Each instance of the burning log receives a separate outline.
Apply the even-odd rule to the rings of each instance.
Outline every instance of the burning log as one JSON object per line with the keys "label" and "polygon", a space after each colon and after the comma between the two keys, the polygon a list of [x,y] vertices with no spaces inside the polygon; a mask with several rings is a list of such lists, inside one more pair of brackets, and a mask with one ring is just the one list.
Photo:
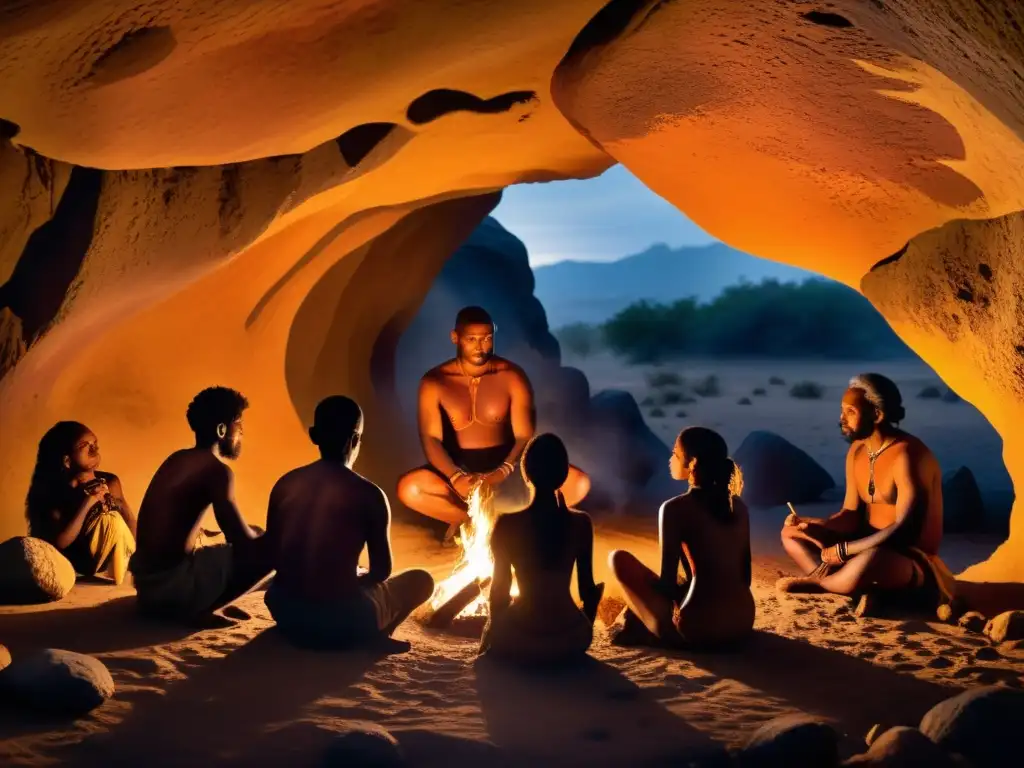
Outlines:
{"label": "burning log", "polygon": [[491,578],[487,577],[474,579],[436,609],[426,623],[427,627],[438,629],[448,627],[457,616],[474,601],[481,596],[484,589],[490,584]]}

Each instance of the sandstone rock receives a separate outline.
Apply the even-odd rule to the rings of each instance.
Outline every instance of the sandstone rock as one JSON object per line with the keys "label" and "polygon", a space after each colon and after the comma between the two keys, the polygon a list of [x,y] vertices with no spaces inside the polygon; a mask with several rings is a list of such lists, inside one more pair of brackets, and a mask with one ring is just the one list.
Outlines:
{"label": "sandstone rock", "polygon": [[986,617],[978,611],[969,611],[961,616],[957,622],[959,627],[969,632],[977,633],[981,633],[986,626]]}
{"label": "sandstone rock", "polygon": [[10,653],[6,646],[0,645],[0,671],[4,670],[11,664],[12,658]]}
{"label": "sandstone rock", "polygon": [[772,719],[755,732],[744,749],[736,755],[736,764],[742,768],[771,768],[784,765],[812,765],[818,768],[828,768],[839,764],[838,742],[839,736],[830,724],[804,715],[791,715]]}
{"label": "sandstone rock", "polygon": [[979,488],[973,474],[969,468],[962,466],[957,469],[943,474],[942,483],[944,528],[949,533],[981,530],[984,526],[985,518],[985,509]]}
{"label": "sandstone rock", "polygon": [[371,723],[359,723],[338,734],[327,751],[321,764],[322,768],[345,768],[349,766],[364,766],[368,768],[402,768],[407,764],[403,752],[396,739],[384,727]]}
{"label": "sandstone rock", "polygon": [[996,616],[984,626],[984,634],[990,638],[993,643],[999,643],[1024,639],[1024,611],[1019,610],[1005,612]]}
{"label": "sandstone rock", "polygon": [[71,716],[82,715],[97,707],[114,694],[115,687],[112,677],[102,662],[93,657],[59,649],[48,649],[17,658],[0,677],[0,684],[10,697],[41,713]]}
{"label": "sandstone rock", "polygon": [[767,431],[754,431],[749,434],[733,455],[743,474],[744,480],[743,498],[749,505],[757,507],[771,507],[790,502],[795,504],[816,501],[825,490],[832,488],[835,484],[828,472],[806,453],[775,433]]}
{"label": "sandstone rock", "polygon": [[887,730],[875,739],[867,752],[844,761],[843,766],[863,765],[884,768],[950,768],[956,764],[942,749],[917,729],[903,726],[898,726]]}
{"label": "sandstone rock", "polygon": [[75,571],[70,562],[55,547],[38,538],[19,536],[10,539],[0,544],[0,604],[25,604],[55,601],[64,598],[75,584]]}
{"label": "sandstone rock", "polygon": [[925,714],[920,724],[920,731],[947,752],[960,754],[980,766],[1006,764],[1000,761],[1008,755],[1020,754],[1023,743],[1021,725],[1024,720],[1024,691],[1000,687],[983,687],[970,690],[939,703]]}

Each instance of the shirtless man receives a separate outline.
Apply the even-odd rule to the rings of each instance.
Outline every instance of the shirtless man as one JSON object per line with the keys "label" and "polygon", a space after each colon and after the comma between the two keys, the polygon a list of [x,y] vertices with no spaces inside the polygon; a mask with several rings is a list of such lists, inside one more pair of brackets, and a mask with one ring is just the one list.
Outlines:
{"label": "shirtless man", "polygon": [[[460,524],[468,519],[466,500],[473,486],[481,480],[495,490],[499,511],[525,507],[530,501],[529,491],[517,467],[522,451],[535,432],[535,412],[532,388],[522,368],[493,354],[495,325],[486,310],[471,305],[459,311],[450,339],[456,347],[456,357],[428,371],[421,379],[418,400],[418,418],[421,443],[428,463],[403,475],[398,482],[398,498],[410,509],[450,524],[444,541],[451,541]],[[588,476],[573,465],[561,489],[566,505],[574,508],[591,489]]]}
{"label": "shirtless man", "polygon": [[[242,444],[242,414],[249,404],[244,396],[230,388],[214,387],[201,391],[188,406],[186,417],[197,441],[194,447],[176,451],[163,462],[149,484],[138,513],[138,548],[129,565],[134,577],[139,609],[149,615],[214,626],[230,622],[225,616],[215,613],[254,588],[270,574],[269,557],[259,531],[246,523],[237,506],[233,494],[233,473],[225,462],[238,458]],[[210,506],[228,543],[203,547],[201,523],[204,514]],[[242,610],[232,607],[236,617],[247,616]]]}
{"label": "shirtless man", "polygon": [[[364,420],[359,404],[345,396],[331,396],[317,405],[309,435],[320,451],[321,459],[284,475],[273,488],[269,501],[267,535],[277,575],[264,600],[283,634],[298,646],[317,648],[342,648],[388,638],[413,610],[431,597],[435,583],[425,570],[409,570],[392,577],[389,502],[382,489],[352,470],[359,452]],[[359,574],[358,561],[365,546],[370,569]]]}
{"label": "shirtless man", "polygon": [[952,590],[952,577],[937,556],[943,529],[941,471],[938,462],[924,443],[896,426],[905,416],[901,395],[894,382],[878,373],[865,373],[852,379],[842,401],[840,427],[845,438],[851,443],[846,462],[846,495],[842,510],[826,519],[801,518],[791,513],[782,530],[782,542],[788,554],[807,576],[780,580],[777,587],[786,592],[828,592],[846,595],[904,591],[929,585],[938,589],[940,599]]}

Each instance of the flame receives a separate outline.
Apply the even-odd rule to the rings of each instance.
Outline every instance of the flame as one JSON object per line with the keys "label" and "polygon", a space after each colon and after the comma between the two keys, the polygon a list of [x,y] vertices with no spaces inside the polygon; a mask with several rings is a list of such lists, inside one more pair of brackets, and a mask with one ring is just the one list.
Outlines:
{"label": "flame", "polygon": [[[462,589],[475,580],[483,581],[493,575],[494,563],[489,542],[494,523],[498,516],[494,509],[494,495],[489,486],[479,483],[472,489],[467,502],[469,520],[460,526],[458,540],[462,551],[451,575],[437,586],[431,599],[431,609],[437,610]],[[460,612],[457,617],[484,616],[488,613],[487,595],[482,593]],[[520,593],[514,576],[510,593],[513,598]]]}

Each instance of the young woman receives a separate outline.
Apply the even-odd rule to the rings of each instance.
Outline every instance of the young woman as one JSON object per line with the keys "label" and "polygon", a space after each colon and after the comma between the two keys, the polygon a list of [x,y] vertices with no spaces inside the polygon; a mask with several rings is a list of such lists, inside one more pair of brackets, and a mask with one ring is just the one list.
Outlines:
{"label": "young woman", "polygon": [[77,422],[63,420],[48,430],[39,443],[36,463],[26,501],[26,511],[30,535],[48,541],[69,559],[79,574],[90,576],[105,572],[117,585],[123,581],[129,560],[135,549],[136,520],[125,498],[119,479],[113,474],[99,471],[100,457],[97,437],[88,427]]}
{"label": "young woman", "polygon": [[[748,509],[739,497],[742,486],[741,473],[729,456],[726,442],[716,431],[701,427],[689,427],[677,436],[669,466],[673,479],[689,481],[689,492],[664,502],[660,511],[660,574],[656,574],[629,552],[619,550],[610,554],[609,564],[624,592],[628,607],[625,624],[612,641],[624,645],[645,643],[713,647],[732,644],[745,638],[752,630],[755,613],[754,599],[750,591],[751,567]],[[683,564],[685,581],[678,582],[679,563]]]}
{"label": "young woman", "polygon": [[[589,515],[568,508],[559,490],[568,477],[569,461],[564,444],[554,434],[543,434],[533,438],[524,451],[522,465],[523,476],[533,492],[533,499],[527,509],[498,517],[492,533],[491,546],[495,564],[490,596],[490,619],[482,637],[481,652],[510,661],[532,664],[556,663],[584,656],[592,641],[593,624],[604,586],[593,581],[593,528]],[[577,571],[578,589],[584,608],[580,611],[569,590],[574,565]],[[520,593],[513,603],[510,599],[511,576],[514,568]]]}

